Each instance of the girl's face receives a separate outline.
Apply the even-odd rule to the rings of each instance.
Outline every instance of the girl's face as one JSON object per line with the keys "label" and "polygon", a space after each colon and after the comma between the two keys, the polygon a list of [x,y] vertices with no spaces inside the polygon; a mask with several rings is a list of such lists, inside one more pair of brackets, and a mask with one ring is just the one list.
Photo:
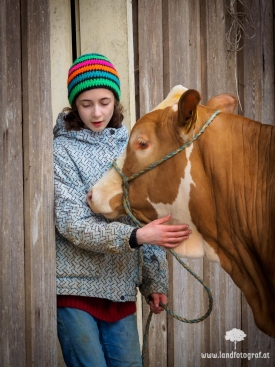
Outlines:
{"label": "girl's face", "polygon": [[110,121],[112,117],[114,110],[115,99],[114,95],[110,90],[103,88],[96,88],[84,92],[79,95],[76,100],[76,106],[80,117],[86,127],[94,132],[100,132],[104,130]]}

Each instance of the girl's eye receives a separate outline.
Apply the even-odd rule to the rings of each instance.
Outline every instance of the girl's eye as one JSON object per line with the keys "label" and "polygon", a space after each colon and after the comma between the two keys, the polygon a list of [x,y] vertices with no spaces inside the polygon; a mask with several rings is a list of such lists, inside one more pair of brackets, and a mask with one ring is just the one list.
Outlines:
{"label": "girl's eye", "polygon": [[110,104],[108,103],[102,103],[102,106],[108,106]]}
{"label": "girl's eye", "polygon": [[91,105],[82,105],[82,107],[86,108],[90,106]]}

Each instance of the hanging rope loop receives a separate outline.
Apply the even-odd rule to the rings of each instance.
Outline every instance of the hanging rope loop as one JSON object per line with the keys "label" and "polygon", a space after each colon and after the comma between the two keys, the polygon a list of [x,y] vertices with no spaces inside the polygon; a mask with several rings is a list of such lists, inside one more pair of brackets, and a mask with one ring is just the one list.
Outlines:
{"label": "hanging rope loop", "polygon": [[[215,118],[221,111],[217,110],[209,119],[197,134],[194,135],[192,139],[181,146],[181,147],[165,156],[161,159],[142,170],[128,177],[124,175],[122,171],[118,166],[115,159],[110,166],[115,168],[121,177],[123,182],[123,205],[127,214],[133,221],[137,227],[142,227],[140,221],[133,215],[129,199],[129,182],[144,173],[149,171],[177,154],[192,144],[205,130]],[[212,311],[213,305],[213,300],[212,295],[210,290],[199,276],[192,271],[182,260],[174,251],[165,249],[170,252],[183,267],[200,282],[208,293],[209,303],[208,311],[202,316],[198,318],[190,320],[182,317],[175,314],[164,304],[161,301],[160,304],[166,311],[170,315],[174,318],[182,322],[191,324],[198,323],[203,321],[209,316]],[[150,311],[147,321],[146,325],[143,339],[142,356],[142,362],[144,366],[144,359],[149,332],[149,328],[152,316],[152,312]]]}

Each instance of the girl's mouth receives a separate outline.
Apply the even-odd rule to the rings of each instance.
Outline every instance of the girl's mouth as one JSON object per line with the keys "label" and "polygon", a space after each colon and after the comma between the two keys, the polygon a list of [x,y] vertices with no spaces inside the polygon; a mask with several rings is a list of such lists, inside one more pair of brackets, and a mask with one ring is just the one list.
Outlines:
{"label": "girl's mouth", "polygon": [[91,123],[95,126],[96,126],[96,127],[101,125],[102,121],[95,121]]}

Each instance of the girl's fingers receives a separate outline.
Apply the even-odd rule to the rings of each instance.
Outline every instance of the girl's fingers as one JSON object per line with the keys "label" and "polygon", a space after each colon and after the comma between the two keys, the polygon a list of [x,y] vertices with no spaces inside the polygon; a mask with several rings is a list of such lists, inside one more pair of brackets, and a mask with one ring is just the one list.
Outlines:
{"label": "girl's fingers", "polygon": [[[171,224],[169,224],[164,226],[166,230],[170,231],[174,231],[187,230],[189,226],[187,225],[189,224],[181,224],[177,225]],[[156,224],[154,225],[159,225],[163,224],[167,222],[171,219],[171,214],[168,215],[155,220],[152,222],[150,222]]]}
{"label": "girl's fingers", "polygon": [[170,220],[171,219],[171,215],[167,215],[167,216],[154,220],[152,223],[154,222],[156,224],[162,224]]}
{"label": "girl's fingers", "polygon": [[182,236],[184,237],[174,238],[166,238],[168,239],[163,242],[165,242],[173,244],[174,243],[181,243],[181,242],[186,240],[190,237],[188,236]]}
{"label": "girl's fingers", "polygon": [[189,238],[189,237],[192,232],[193,231],[184,231],[186,232],[176,233],[177,232],[170,233],[165,235],[163,239],[164,242],[174,243],[176,242],[180,242]]}
{"label": "girl's fingers", "polygon": [[183,225],[166,225],[162,227],[163,231],[172,232],[176,232],[189,230],[189,225],[185,224],[181,224]]}
{"label": "girl's fingers", "polygon": [[175,232],[168,232],[167,234],[167,238],[171,238],[171,237],[175,238],[186,237],[187,235],[187,237],[193,232],[190,230],[185,230],[187,231]]}

